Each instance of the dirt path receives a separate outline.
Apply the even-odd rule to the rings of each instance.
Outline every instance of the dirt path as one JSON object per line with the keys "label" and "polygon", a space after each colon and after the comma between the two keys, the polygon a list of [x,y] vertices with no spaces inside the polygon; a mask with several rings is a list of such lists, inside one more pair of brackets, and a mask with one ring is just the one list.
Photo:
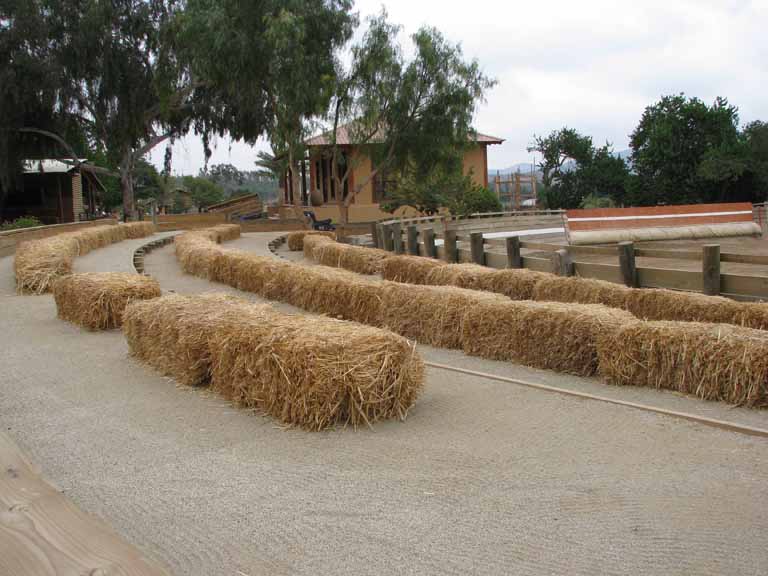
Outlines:
{"label": "dirt path", "polygon": [[[615,406],[575,399],[443,371],[429,370],[427,389],[405,423],[385,422],[370,430],[340,430],[318,434],[280,428],[271,419],[233,408],[214,396],[177,386],[129,358],[120,332],[91,334],[56,319],[51,297],[16,296],[12,290],[12,258],[0,259],[0,366],[0,420],[5,430],[80,507],[105,519],[122,535],[179,574],[461,574],[764,574],[768,569],[768,551],[758,536],[768,528],[768,445],[766,441]],[[170,246],[147,255],[145,265],[165,288],[183,292],[228,289],[180,273]],[[423,348],[423,356],[572,386],[610,388],[597,382],[464,357],[461,353]],[[89,254],[79,265],[108,270],[132,248],[123,242]],[[268,235],[251,234],[230,245],[265,253]],[[665,401],[727,414],[727,407],[659,394]],[[732,415],[766,423],[763,413],[735,410]],[[617,388],[617,393],[658,394]]]}

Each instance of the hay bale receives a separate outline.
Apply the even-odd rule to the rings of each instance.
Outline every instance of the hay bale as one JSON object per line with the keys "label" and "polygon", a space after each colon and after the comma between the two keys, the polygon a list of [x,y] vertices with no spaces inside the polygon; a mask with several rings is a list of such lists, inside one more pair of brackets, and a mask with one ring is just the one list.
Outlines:
{"label": "hay bale", "polygon": [[616,308],[625,308],[626,300],[633,290],[625,286],[614,283],[599,280],[576,277],[563,277],[550,274],[546,274],[536,283],[533,293],[533,299],[540,301],[563,302],[570,302],[588,304],[602,304]]}
{"label": "hay bale", "polygon": [[150,223],[134,223],[125,225],[105,225],[86,228],[78,231],[59,234],[51,237],[25,242],[17,247],[14,265],[17,290],[21,293],[41,294],[50,290],[56,279],[71,272],[74,258],[106,245],[124,240],[128,237],[141,237],[154,233],[154,226]]}
{"label": "hay bale", "polygon": [[497,360],[504,360],[535,367],[586,376],[596,374],[598,367],[598,343],[602,338],[609,337],[624,324],[638,321],[629,313],[600,305],[578,304],[526,301],[512,301],[505,299],[501,302],[479,302],[463,317],[462,342],[464,352],[471,355]]}
{"label": "hay bale", "polygon": [[686,321],[699,322],[724,323],[764,330],[768,329],[768,304],[740,302],[717,296],[708,296],[703,294],[659,289],[635,289],[626,297],[625,308],[640,318],[651,320]]}
{"label": "hay bale", "polygon": [[394,255],[384,250],[354,246],[337,242],[325,242],[313,247],[311,252],[314,259],[321,264],[333,267],[346,269],[357,273],[369,275],[378,274],[384,261]]}
{"label": "hay bale", "polygon": [[103,273],[85,273],[68,275],[58,279],[53,286],[53,292],[59,318],[78,324],[90,330],[105,330],[121,326],[124,311],[128,303],[134,300],[143,300],[160,297],[161,293],[160,287],[156,280],[149,277],[131,273],[105,272]]}
{"label": "hay bale", "polygon": [[246,315],[215,327],[211,341],[213,361],[212,374],[212,388],[240,405],[257,409],[273,416],[285,424],[315,431],[338,425],[369,425],[381,419],[398,418],[403,419],[423,388],[424,368],[412,342],[386,331],[325,318],[296,317],[281,315],[266,319]]}
{"label": "hay bale", "polygon": [[332,242],[334,242],[334,240],[326,236],[318,235],[308,235],[303,238],[303,249],[304,257],[311,260],[316,260],[314,253],[315,249],[321,245]]}
{"label": "hay bale", "polygon": [[498,269],[486,274],[479,275],[476,279],[475,284],[475,289],[498,293],[504,295],[513,300],[529,300],[533,298],[534,289],[539,282],[552,276],[551,274],[524,269]]}
{"label": "hay bale", "polygon": [[440,267],[436,267],[427,274],[425,283],[430,285],[453,286],[470,289],[474,289],[480,278],[492,273],[495,269],[470,263],[465,263],[461,264],[452,264]]}
{"label": "hay bale", "polygon": [[462,345],[462,324],[464,316],[475,307],[484,302],[500,304],[509,300],[499,295],[447,286],[423,286],[388,282],[384,281],[383,292],[383,326],[405,337],[417,340],[421,343],[441,347],[460,349]]}
{"label": "hay bale", "polygon": [[721,400],[733,404],[757,407],[768,405],[768,332],[724,324],[661,321],[657,322],[634,322],[619,329],[609,338],[601,340],[598,347],[600,372],[611,384],[632,385],[674,390],[709,400]]}
{"label": "hay bale", "polygon": [[324,318],[310,318],[280,314],[267,305],[256,305],[224,295],[183,296],[172,294],[154,300],[131,303],[126,310],[123,327],[132,355],[185,384],[212,384],[213,389],[238,404],[259,409],[288,424],[319,431],[338,424],[369,424],[384,418],[404,418],[423,387],[424,367],[412,343],[387,331]]}
{"label": "hay bale", "polygon": [[444,262],[430,258],[418,256],[406,255],[392,256],[384,260],[381,266],[381,275],[386,280],[397,282],[413,284],[427,284],[427,276],[433,269],[446,266]]}
{"label": "hay bale", "polygon": [[304,239],[308,236],[323,236],[336,241],[336,233],[332,231],[308,231],[296,231],[292,232],[287,235],[287,243],[289,251],[302,251],[304,246]]}

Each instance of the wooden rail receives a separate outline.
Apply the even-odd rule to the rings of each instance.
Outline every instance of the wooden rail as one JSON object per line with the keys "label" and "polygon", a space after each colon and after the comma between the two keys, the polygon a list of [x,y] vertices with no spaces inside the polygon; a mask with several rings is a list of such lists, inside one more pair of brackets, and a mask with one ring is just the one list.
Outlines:
{"label": "wooden rail", "polygon": [[[466,231],[440,226],[424,226],[421,220],[404,226],[400,220],[377,224],[377,237],[379,248],[404,254],[402,234],[406,233],[408,253],[437,258],[450,262],[471,262],[495,268],[520,267],[563,275],[575,275],[638,287],[648,287],[701,292],[711,295],[721,294],[739,300],[768,300],[768,275],[760,275],[725,273],[721,269],[721,262],[768,266],[768,256],[721,253],[719,244],[704,245],[701,251],[679,251],[658,249],[636,248],[632,242],[624,242],[616,247],[600,246],[571,246],[543,242],[523,241],[514,236],[498,239],[484,239],[481,231]],[[677,260],[701,261],[700,271],[636,265],[637,257]],[[579,259],[589,255],[615,256],[615,264],[590,262]],[[521,248],[534,252],[520,255]]]}

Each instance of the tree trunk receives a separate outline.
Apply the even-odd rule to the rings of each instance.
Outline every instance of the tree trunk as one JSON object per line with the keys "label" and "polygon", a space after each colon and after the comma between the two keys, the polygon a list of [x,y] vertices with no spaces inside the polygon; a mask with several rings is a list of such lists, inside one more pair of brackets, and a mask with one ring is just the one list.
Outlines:
{"label": "tree trunk", "polygon": [[123,204],[123,220],[127,221],[129,217],[136,219],[134,200],[134,195],[132,175],[132,151],[128,150],[123,155],[120,165],[120,186],[122,194]]}
{"label": "tree trunk", "polygon": [[295,161],[293,151],[289,149],[288,153],[289,157],[289,169],[290,181],[293,193],[291,196],[288,191],[286,191],[289,195],[289,201],[292,195],[292,207],[295,216],[302,224],[305,229],[311,229],[311,226],[308,220],[305,216],[300,201],[297,203],[297,193],[300,198],[298,170],[298,162]]}

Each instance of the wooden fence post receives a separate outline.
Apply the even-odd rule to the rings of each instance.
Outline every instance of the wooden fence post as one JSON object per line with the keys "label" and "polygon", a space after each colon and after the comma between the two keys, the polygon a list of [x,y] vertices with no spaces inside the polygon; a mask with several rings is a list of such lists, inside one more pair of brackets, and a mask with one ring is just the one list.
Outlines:
{"label": "wooden fence post", "polygon": [[473,262],[480,265],[485,265],[484,240],[482,232],[474,232],[470,234],[471,254]]}
{"label": "wooden fence post", "polygon": [[378,232],[379,230],[378,225],[376,222],[372,222],[370,226],[373,245],[376,248],[380,247],[379,246],[379,240],[378,236],[379,236]]}
{"label": "wooden fence post", "polygon": [[400,222],[396,222],[391,225],[392,236],[393,242],[393,249],[395,253],[400,254],[404,254],[404,249],[402,239],[402,230]]}
{"label": "wooden fence post", "polygon": [[455,263],[458,261],[457,242],[457,235],[456,230],[450,230],[446,229],[444,232],[444,258],[447,263]]}
{"label": "wooden fence post", "polygon": [[427,257],[436,258],[437,254],[435,239],[434,229],[430,228],[422,229],[423,236],[424,238],[425,254]]}
{"label": "wooden fence post", "polygon": [[414,225],[409,225],[407,228],[407,250],[408,254],[415,255],[419,255],[418,246],[418,228]]}
{"label": "wooden fence post", "polygon": [[634,246],[633,242],[625,241],[618,244],[619,259],[620,269],[623,281],[626,286],[633,287],[638,287]]}
{"label": "wooden fence post", "polygon": [[394,248],[393,244],[392,229],[391,224],[382,224],[383,238],[383,249],[391,252]]}
{"label": "wooden fence post", "polygon": [[507,268],[522,268],[522,261],[520,253],[520,244],[519,237],[515,236],[507,237],[505,242],[506,246],[507,260]]}
{"label": "wooden fence post", "polygon": [[719,295],[721,278],[720,273],[720,245],[716,244],[703,245],[702,264],[703,288],[703,293],[707,295]]}
{"label": "wooden fence post", "polygon": [[574,266],[569,252],[563,248],[552,253],[552,263],[553,273],[560,276],[573,276],[574,272]]}

